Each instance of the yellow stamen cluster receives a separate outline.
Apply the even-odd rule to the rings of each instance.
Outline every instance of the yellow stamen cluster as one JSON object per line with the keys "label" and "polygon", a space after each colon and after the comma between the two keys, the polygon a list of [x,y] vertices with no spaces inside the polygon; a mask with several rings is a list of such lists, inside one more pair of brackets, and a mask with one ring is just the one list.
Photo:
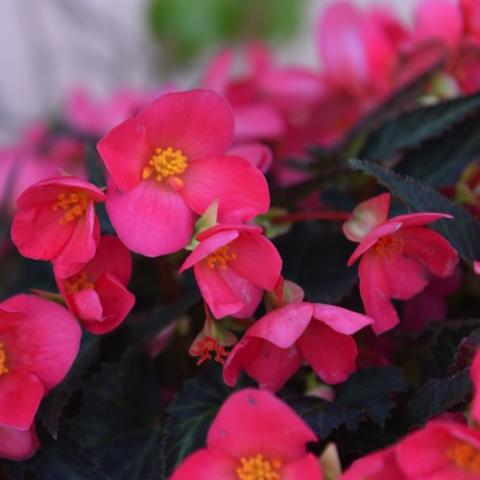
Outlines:
{"label": "yellow stamen cluster", "polygon": [[404,245],[403,239],[396,237],[392,235],[387,235],[387,236],[380,238],[374,247],[374,251],[379,259],[385,259],[392,260],[396,256],[402,253]]}
{"label": "yellow stamen cluster", "polygon": [[78,274],[65,281],[64,285],[66,290],[68,294],[72,294],[88,288],[94,288],[94,284],[90,281],[85,271],[83,271]]}
{"label": "yellow stamen cluster", "polygon": [[151,158],[148,163],[143,169],[142,174],[142,179],[147,179],[154,175],[157,181],[161,181],[166,178],[173,177],[182,173],[187,169],[188,165],[187,157],[183,153],[181,150],[175,150],[171,147],[165,148],[167,149],[156,148],[155,153]]}
{"label": "yellow stamen cluster", "polygon": [[88,206],[88,198],[86,194],[79,192],[72,192],[68,193],[62,193],[57,196],[57,201],[53,204],[52,208],[54,211],[63,210],[65,211],[64,216],[60,219],[59,223],[63,225],[73,221],[78,218],[84,215]]}
{"label": "yellow stamen cluster", "polygon": [[214,269],[218,265],[220,269],[226,271],[228,268],[227,262],[237,259],[237,254],[233,251],[230,250],[228,245],[219,248],[207,256],[206,260],[207,264],[210,269]]}
{"label": "yellow stamen cluster", "polygon": [[4,344],[0,341],[0,375],[3,375],[9,372],[9,370],[6,365],[6,359],[7,361],[6,353],[4,348]]}
{"label": "yellow stamen cluster", "polygon": [[270,461],[266,460],[264,456],[260,454],[247,458],[241,458],[240,465],[236,470],[237,476],[239,480],[281,480],[281,471],[282,464],[280,460],[276,460]]}
{"label": "yellow stamen cluster", "polygon": [[476,474],[480,474],[480,451],[469,444],[464,442],[462,442],[457,444],[453,447],[448,450],[448,455],[454,462],[458,467]]}

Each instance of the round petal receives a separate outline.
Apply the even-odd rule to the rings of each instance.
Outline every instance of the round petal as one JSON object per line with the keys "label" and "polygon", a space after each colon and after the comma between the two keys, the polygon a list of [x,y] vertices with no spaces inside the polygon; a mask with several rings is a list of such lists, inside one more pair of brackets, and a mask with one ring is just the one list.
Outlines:
{"label": "round petal", "polygon": [[207,158],[191,163],[183,175],[184,186],[179,192],[192,210],[201,216],[214,200],[219,199],[218,216],[219,222],[232,223],[248,221],[259,214],[267,212],[270,204],[270,199],[267,182],[263,174],[246,160],[239,157],[224,156]]}
{"label": "round petal", "polygon": [[360,261],[359,269],[360,287],[360,293],[364,306],[366,314],[375,321],[372,326],[375,333],[379,334],[391,329],[399,323],[399,318],[397,313],[390,300],[390,288],[381,265],[374,252],[367,252]]}
{"label": "round petal", "polygon": [[244,158],[250,162],[253,166],[257,168],[263,173],[268,171],[273,161],[273,155],[271,149],[266,145],[259,143],[242,143],[233,147],[228,151],[228,155]]}
{"label": "round petal", "polygon": [[260,387],[275,391],[280,390],[288,380],[300,367],[302,362],[302,358],[296,346],[291,347],[286,349],[282,349],[263,339],[251,337],[246,338],[244,337],[234,348],[230,353],[225,363],[223,375],[225,383],[232,387],[237,383],[240,373],[244,371],[257,382]]}
{"label": "round petal", "polygon": [[105,137],[101,139],[97,146],[100,155],[116,185],[120,190],[125,191],[135,188],[142,181],[142,170],[148,162],[153,153],[155,146],[152,147],[147,140],[146,128],[136,118],[130,118],[111,130]]}
{"label": "round petal", "polygon": [[[45,390],[39,379],[33,374],[28,372],[15,370],[12,366],[10,371],[0,376],[0,425],[3,427],[9,427],[24,430],[28,430],[31,426],[45,392]],[[9,350],[6,349],[8,363]]]}
{"label": "round petal", "polygon": [[305,331],[311,321],[314,310],[312,305],[308,303],[297,303],[283,306],[268,313],[252,325],[245,335],[248,337],[254,337],[263,339],[283,349],[291,347],[300,337]]}
{"label": "round petal", "polygon": [[249,104],[234,106],[235,126],[235,140],[239,142],[243,141],[260,140],[274,140],[279,138],[285,131],[285,123],[279,111],[271,105],[266,103],[251,103]]}
{"label": "round petal", "polygon": [[297,343],[301,353],[307,362],[324,382],[331,384],[341,383],[347,379],[356,369],[355,361],[357,354],[357,348],[355,342],[350,336],[338,333],[322,323],[317,321],[312,321],[305,332],[300,338]]}
{"label": "round petal", "polygon": [[11,460],[18,461],[24,460],[34,455],[40,445],[37,437],[33,428],[25,430],[19,430],[7,427],[0,427],[0,457]]}
{"label": "round petal", "polygon": [[392,218],[388,221],[393,223],[402,222],[402,228],[406,227],[426,225],[438,220],[445,219],[451,219],[454,217],[449,214],[438,213],[420,212],[422,213],[417,213],[401,215]]}
{"label": "round petal", "polygon": [[[23,294],[12,297],[0,304],[0,308],[21,314],[15,316],[15,320],[8,325],[8,329],[0,333],[0,337],[5,346],[7,358],[7,367],[10,363],[12,370],[25,370],[35,375],[42,382],[47,392],[62,381],[69,370],[78,353],[81,334],[81,330],[77,322],[70,312],[56,303],[37,297]],[[9,324],[7,316],[4,323]]]}
{"label": "round petal", "polygon": [[302,480],[306,479],[311,480],[323,480],[323,476],[318,459],[313,454],[309,454],[299,460],[286,464],[282,469],[282,480]]}
{"label": "round petal", "polygon": [[202,89],[196,89],[184,92],[167,93],[159,97],[144,108],[137,117],[140,124],[144,126],[149,144],[153,149],[170,147],[181,150],[190,163],[200,159],[224,154],[231,144],[233,136],[233,116],[230,106],[222,97],[213,91]]}
{"label": "round petal", "polygon": [[248,457],[259,454],[272,458],[278,458],[285,463],[297,460],[306,455],[306,443],[317,441],[316,436],[304,422],[284,403],[268,391],[245,389],[230,396],[221,408],[210,428],[207,439],[208,448],[214,448],[224,452],[237,459]]}
{"label": "round petal", "polygon": [[161,185],[155,181],[143,181],[135,188],[127,192],[121,192],[110,183],[106,204],[109,217],[121,241],[132,251],[151,257],[168,254],[182,249],[189,243],[193,229],[194,218],[192,213],[178,193],[166,185]]}
{"label": "round petal", "polygon": [[101,321],[103,317],[103,309],[98,293],[92,288],[88,288],[74,293],[71,299],[76,315],[82,320],[97,321]]}
{"label": "round petal", "polygon": [[313,318],[322,322],[327,325],[332,329],[339,333],[351,335],[355,333],[364,327],[373,323],[372,319],[366,316],[341,307],[316,303],[318,304],[313,304]]}

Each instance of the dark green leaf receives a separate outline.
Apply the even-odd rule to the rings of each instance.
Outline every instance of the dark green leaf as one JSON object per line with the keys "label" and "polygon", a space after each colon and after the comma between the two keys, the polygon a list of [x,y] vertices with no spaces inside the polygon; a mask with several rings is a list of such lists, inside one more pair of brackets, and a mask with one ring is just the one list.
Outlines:
{"label": "dark green leaf", "polygon": [[404,415],[404,427],[411,427],[425,424],[429,419],[442,413],[446,412],[459,405],[464,404],[468,401],[472,386],[470,381],[468,368],[463,371],[444,379],[434,379],[427,383],[419,389],[407,405]]}
{"label": "dark green leaf", "polygon": [[304,420],[308,423],[321,439],[325,439],[331,432],[343,425],[349,430],[356,430],[360,422],[370,420],[374,423],[383,426],[395,404],[391,398],[393,393],[404,391],[406,386],[401,370],[393,367],[384,368],[376,367],[356,372],[339,388],[333,402],[327,402],[318,398],[308,397],[291,401],[291,405]]}
{"label": "dark green leaf", "polygon": [[[387,122],[370,136],[360,155],[361,157],[373,160],[388,159],[401,150],[416,147],[426,140],[440,135],[462,120],[467,116],[477,112],[480,108],[480,93],[469,97],[463,97],[407,112]],[[415,151],[412,156],[416,158],[424,168],[428,168],[429,172],[435,174],[431,172],[432,155],[428,154],[429,150],[425,144],[425,148],[421,148],[422,155],[421,158]],[[443,138],[433,140],[429,145],[443,145],[449,141]],[[450,130],[450,136],[457,136],[457,129]],[[449,161],[452,158],[446,157]]]}
{"label": "dark green leaf", "polygon": [[133,353],[125,357],[120,364],[110,364],[103,367],[101,371],[92,378],[83,390],[82,405],[79,412],[69,423],[76,440],[81,446],[86,455],[93,460],[105,477],[110,480],[159,480],[160,476],[160,451],[162,424],[162,410],[160,393],[152,363],[148,358]]}
{"label": "dark green leaf", "polygon": [[409,177],[405,177],[371,162],[356,160],[350,160],[351,165],[367,174],[375,177],[378,181],[389,189],[393,195],[399,198],[414,211],[421,212],[439,212],[453,215],[454,220],[441,220],[434,223],[432,227],[447,238],[465,260],[470,262],[480,258],[480,224],[464,207],[451,201],[432,188]]}
{"label": "dark green leaf", "polygon": [[99,350],[99,337],[84,332],[79,353],[72,367],[63,382],[58,386],[43,400],[37,417],[46,428],[52,437],[56,439],[58,435],[60,417],[66,405],[71,397],[79,387],[83,376],[97,359]]}
{"label": "dark green leaf", "polygon": [[202,376],[186,382],[184,387],[176,396],[169,409],[170,416],[166,428],[162,446],[163,468],[163,478],[167,478],[174,468],[191,452],[205,445],[207,432],[219,408],[232,391],[223,382],[220,369],[215,365],[208,369]]}

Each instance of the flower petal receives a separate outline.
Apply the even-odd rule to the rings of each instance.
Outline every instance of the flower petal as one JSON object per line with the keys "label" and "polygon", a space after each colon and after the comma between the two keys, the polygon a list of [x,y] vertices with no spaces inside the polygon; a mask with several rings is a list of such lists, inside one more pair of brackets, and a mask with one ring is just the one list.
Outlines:
{"label": "flower petal", "polygon": [[215,480],[239,480],[235,470],[238,466],[238,461],[226,454],[216,449],[201,449],[188,456],[174,472],[170,480]]}
{"label": "flower petal", "polygon": [[267,341],[259,338],[249,337],[241,340],[230,353],[225,363],[223,375],[225,383],[233,388],[237,382],[240,374],[243,370],[258,383],[259,387],[268,389],[272,391],[277,391],[281,389],[288,380],[300,367],[302,362],[302,358],[296,346],[291,347],[286,349],[282,349]]}
{"label": "flower petal", "polygon": [[338,333],[322,323],[317,321],[312,321],[297,343],[301,353],[307,362],[324,382],[331,384],[341,383],[347,379],[356,369],[355,361],[357,354],[357,348],[355,342],[350,336]]}
{"label": "flower petal", "polygon": [[192,234],[194,218],[192,213],[178,193],[166,185],[161,185],[155,181],[143,181],[135,188],[127,192],[121,192],[110,183],[106,204],[109,217],[121,241],[132,251],[151,257],[168,254],[179,250],[187,245]]}
{"label": "flower petal", "polygon": [[24,460],[34,455],[40,445],[37,437],[33,428],[26,430],[19,430],[7,427],[0,427],[0,457],[16,461]]}
{"label": "flower petal", "polygon": [[231,144],[233,136],[233,116],[230,106],[220,95],[213,91],[202,89],[195,89],[190,91],[169,93],[162,95],[144,107],[138,116],[138,120],[145,128],[149,144],[154,148],[169,148],[180,149],[190,162],[200,159],[224,154]]}
{"label": "flower petal", "polygon": [[266,213],[269,207],[270,199],[267,182],[263,174],[246,160],[239,157],[222,156],[224,157],[213,157],[197,161],[191,164],[183,175],[184,186],[180,193],[192,210],[201,215],[215,199],[219,199],[218,217],[220,222],[234,223],[239,222],[245,222],[262,213]]}
{"label": "flower petal", "polygon": [[103,317],[103,309],[97,292],[92,288],[87,288],[73,294],[71,300],[74,306],[76,315],[82,320],[97,321],[101,321]]}
{"label": "flower petal", "polygon": [[313,318],[320,321],[339,333],[351,335],[355,333],[364,327],[373,323],[373,320],[367,316],[341,307],[330,305],[315,303],[313,306]]}
{"label": "flower petal", "polygon": [[366,314],[374,320],[372,327],[375,333],[379,334],[391,329],[399,323],[399,318],[397,313],[390,300],[390,288],[381,265],[374,252],[367,252],[360,261],[359,269],[360,287],[360,292]]}
{"label": "flower petal", "polygon": [[289,462],[302,458],[306,453],[306,443],[318,440],[316,436],[306,424],[296,415],[292,409],[268,391],[246,389],[231,395],[221,408],[210,428],[207,439],[208,448],[214,448],[224,452],[238,459],[259,454],[272,458],[278,458],[285,462]]}
{"label": "flower petal", "polygon": [[282,480],[301,480],[305,479],[312,480],[323,480],[323,476],[318,459],[313,454],[309,454],[294,462],[291,462],[285,465],[282,469]]}
{"label": "flower petal", "polygon": [[97,148],[102,159],[108,171],[118,188],[123,191],[131,190],[141,182],[142,178],[142,170],[152,155],[154,147],[148,144],[145,127],[135,118],[129,118],[114,128],[104,137],[98,143]]}

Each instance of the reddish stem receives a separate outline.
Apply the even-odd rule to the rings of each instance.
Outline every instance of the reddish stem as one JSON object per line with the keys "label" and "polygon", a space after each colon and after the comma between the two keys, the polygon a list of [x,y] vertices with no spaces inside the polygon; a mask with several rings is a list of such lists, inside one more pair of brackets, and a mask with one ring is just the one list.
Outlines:
{"label": "reddish stem", "polygon": [[351,218],[351,212],[335,211],[312,211],[310,212],[298,212],[290,214],[283,215],[272,219],[272,224],[277,224],[290,223],[299,221],[318,220],[335,220],[346,221]]}

